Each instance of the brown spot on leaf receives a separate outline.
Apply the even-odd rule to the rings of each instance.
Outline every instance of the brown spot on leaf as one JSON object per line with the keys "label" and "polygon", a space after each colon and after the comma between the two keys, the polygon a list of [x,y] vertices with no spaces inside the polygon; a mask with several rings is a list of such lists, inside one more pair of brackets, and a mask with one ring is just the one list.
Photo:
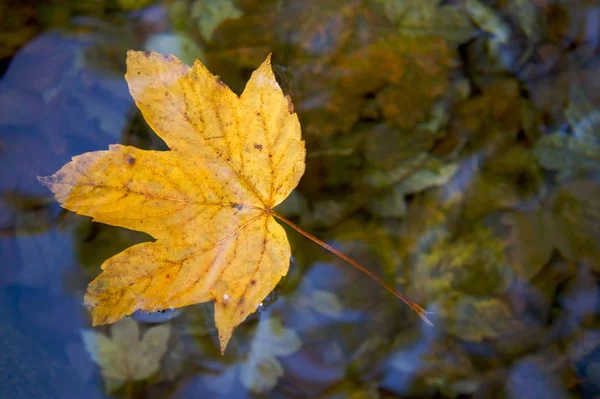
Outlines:
{"label": "brown spot on leaf", "polygon": [[294,107],[290,96],[288,95],[286,95],[285,98],[287,99],[288,111],[291,114],[295,113],[294,112]]}
{"label": "brown spot on leaf", "polygon": [[136,159],[134,157],[130,156],[129,157],[127,160],[127,161],[129,165],[134,165],[136,161]]}
{"label": "brown spot on leaf", "polygon": [[260,151],[262,151],[263,147],[261,144],[255,143],[254,146],[254,148]]}

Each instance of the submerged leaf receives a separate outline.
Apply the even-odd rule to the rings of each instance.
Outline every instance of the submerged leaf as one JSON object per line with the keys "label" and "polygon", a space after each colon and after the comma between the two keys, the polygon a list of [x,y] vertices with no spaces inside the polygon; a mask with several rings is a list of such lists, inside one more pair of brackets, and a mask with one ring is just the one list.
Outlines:
{"label": "submerged leaf", "polygon": [[546,21],[540,7],[536,5],[534,1],[528,0],[513,0],[512,8],[516,15],[521,28],[525,33],[527,35],[528,39],[534,42],[538,42],[543,36],[546,25]]}
{"label": "submerged leaf", "polygon": [[600,187],[596,182],[580,180],[558,187],[541,207],[537,207],[527,212],[514,211],[507,214],[504,219],[511,227],[509,252],[514,263],[517,274],[527,282],[538,273],[550,259],[552,253],[555,248],[567,259],[573,261],[584,261],[597,270],[600,264],[599,228],[600,223]]}
{"label": "submerged leaf", "polygon": [[373,92],[380,88],[375,97],[384,117],[401,128],[412,128],[419,122],[424,121],[431,111],[434,101],[442,96],[448,86],[450,68],[452,64],[450,51],[446,42],[440,38],[431,36],[414,38],[391,37],[362,50],[355,52],[342,61],[343,74],[341,84],[350,90],[350,85],[359,82],[365,92]]}
{"label": "submerged leaf", "polygon": [[270,7],[268,2],[256,2],[254,7],[248,6],[240,19],[223,28],[223,47],[218,53],[218,59],[225,58],[235,65],[247,68],[250,60],[255,60],[273,48],[283,48],[288,59],[289,76],[293,77],[291,88],[294,94],[295,104],[303,124],[305,134],[316,138],[331,137],[337,133],[349,133],[356,125],[362,115],[377,119],[382,117],[402,126],[414,127],[414,123],[426,121],[435,100],[443,96],[448,82],[454,54],[444,37],[431,33],[415,36],[402,35],[384,14],[381,5],[370,1],[308,0],[303,2],[277,2],[278,7]]}
{"label": "submerged leaf", "polygon": [[[406,212],[406,207],[405,196],[418,193],[429,188],[434,187],[441,186],[448,182],[457,171],[458,165],[454,163],[443,164],[434,158],[430,158],[422,168],[417,170],[394,186],[393,189],[378,197],[373,198],[369,201],[368,208],[375,214],[384,217],[393,217],[398,218],[403,216]],[[386,175],[391,177],[391,174]]]}
{"label": "submerged leaf", "polygon": [[538,273],[550,259],[554,246],[552,240],[552,234],[542,209],[536,208],[529,212],[514,212],[506,215],[505,220],[511,227],[510,244],[509,251],[518,275],[527,282]]}
{"label": "submerged leaf", "polygon": [[241,381],[247,388],[254,392],[263,393],[269,392],[276,384],[278,379],[284,375],[284,370],[277,357],[284,356],[288,356],[298,351],[302,347],[302,342],[296,333],[292,330],[284,327],[278,319],[271,318],[260,323],[254,339],[251,346],[247,362],[241,366]]}
{"label": "submerged leaf", "polygon": [[167,349],[167,342],[172,328],[167,324],[149,328],[140,341],[138,323],[128,318],[119,321],[112,326],[110,338],[93,330],[83,330],[81,333],[86,349],[96,364],[100,366],[109,391],[115,390],[127,381],[144,380],[156,373],[160,366],[160,361]]}
{"label": "submerged leaf", "polygon": [[442,4],[443,2],[439,0],[406,0],[402,1],[392,0],[378,0],[382,5],[387,16],[397,24],[399,33],[404,36],[410,37],[425,36],[439,36],[444,38],[454,45],[458,45],[468,40],[475,33],[473,27],[466,14],[456,7],[452,5]]}
{"label": "submerged leaf", "polygon": [[204,59],[203,49],[192,39],[184,34],[170,33],[160,33],[152,36],[147,40],[144,46],[146,50],[162,53],[170,53],[176,56],[183,62],[187,64],[192,64],[197,59]]}
{"label": "submerged leaf", "polygon": [[[235,5],[234,0],[176,0],[169,6],[170,17],[177,30],[187,33],[193,28],[197,29],[205,40],[210,42],[216,29],[226,20],[231,19],[237,19],[241,17],[242,13]],[[187,25],[195,25],[193,27]]]}
{"label": "submerged leaf", "polygon": [[316,311],[324,315],[331,317],[338,317],[341,315],[343,307],[341,302],[338,297],[334,294],[330,292],[322,290],[313,290],[311,293],[310,302],[310,306]]}
{"label": "submerged leaf", "polygon": [[509,305],[498,297],[507,291],[514,279],[514,274],[506,254],[506,244],[489,228],[480,224],[476,224],[465,231],[460,231],[450,234],[439,227],[430,228],[418,255],[410,258],[410,278],[417,290],[428,298],[437,309],[438,320],[437,324],[445,326],[452,335],[464,340],[478,342],[486,338],[498,337],[514,326],[517,320]]}
{"label": "submerged leaf", "polygon": [[494,39],[500,43],[504,43],[508,41],[510,34],[510,27],[496,13],[494,9],[484,4],[479,0],[466,0],[465,5],[472,18],[479,27],[485,31],[493,35]]}
{"label": "submerged leaf", "polygon": [[523,123],[522,118],[523,108],[521,102],[518,81],[511,78],[496,79],[484,89],[482,93],[460,103],[453,115],[451,122],[451,129],[460,137],[466,137],[471,143],[471,147],[480,148],[491,148],[500,145],[514,142]]}
{"label": "submerged leaf", "polygon": [[544,168],[558,172],[557,180],[564,180],[574,177],[600,172],[600,112],[587,98],[581,88],[576,87],[571,90],[570,101],[565,113],[573,134],[569,136],[563,132],[555,132],[541,138],[536,144],[535,153],[538,160]]}
{"label": "submerged leaf", "polygon": [[[433,298],[440,296],[452,295],[452,291],[456,290],[474,295],[490,295],[504,291],[512,279],[512,273],[505,252],[506,244],[501,241],[491,229],[481,225],[475,225],[469,231],[455,237],[446,233],[439,236],[432,244],[429,250],[421,254],[417,262],[419,266],[415,271],[414,279],[416,284],[422,287],[419,292],[425,292],[428,297]],[[447,291],[445,287],[452,287],[452,290]]]}
{"label": "submerged leaf", "polygon": [[479,342],[487,338],[495,338],[508,331],[516,325],[517,320],[509,306],[498,299],[479,298],[464,296],[456,300],[456,302],[447,302],[442,304],[443,310],[449,321],[448,327],[452,334],[466,341]]}
{"label": "submerged leaf", "polygon": [[600,185],[593,181],[580,180],[567,184],[557,189],[548,200],[547,208],[549,213],[549,231],[553,238],[553,242],[564,257],[570,260],[584,260],[595,270],[600,270]]}

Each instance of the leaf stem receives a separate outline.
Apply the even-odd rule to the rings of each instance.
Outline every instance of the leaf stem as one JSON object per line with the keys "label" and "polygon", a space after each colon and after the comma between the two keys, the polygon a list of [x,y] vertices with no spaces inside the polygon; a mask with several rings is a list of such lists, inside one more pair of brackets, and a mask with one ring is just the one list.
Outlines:
{"label": "leaf stem", "polygon": [[377,275],[370,271],[353,259],[318,238],[307,232],[288,219],[279,214],[271,209],[270,213],[276,218],[282,221],[301,234],[312,241],[336,255],[377,282],[377,283],[400,299],[407,304],[410,308],[414,310],[424,322],[432,326],[433,325],[426,315],[431,312],[428,312],[415,302],[401,293],[397,291],[385,282]]}

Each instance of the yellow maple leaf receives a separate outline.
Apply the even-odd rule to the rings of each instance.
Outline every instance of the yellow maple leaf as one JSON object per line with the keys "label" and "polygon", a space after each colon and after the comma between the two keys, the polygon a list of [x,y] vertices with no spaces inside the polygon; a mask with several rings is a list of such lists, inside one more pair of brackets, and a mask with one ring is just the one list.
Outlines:
{"label": "yellow maple leaf", "polygon": [[91,310],[94,325],[111,323],[137,310],[152,311],[213,300],[221,350],[225,349],[235,327],[254,311],[288,271],[291,253],[285,230],[274,220],[275,216],[319,244],[332,251],[373,277],[405,301],[424,318],[425,310],[392,289],[357,263],[299,228],[273,210],[297,185],[305,170],[305,149],[298,120],[289,97],[284,95],[271,70],[270,56],[253,74],[239,97],[198,61],[190,68],[174,56],[148,52],[128,51],[126,79],[131,93],[148,124],[168,145],[170,151],[148,151],[129,146],[111,145],[108,151],[89,152],[75,157],[52,176],[39,178],[54,194],[63,207],[83,215],[92,216],[96,221],[146,232],[156,238],[156,242],[138,244],[106,260],[102,266],[103,272],[89,285],[84,301]]}

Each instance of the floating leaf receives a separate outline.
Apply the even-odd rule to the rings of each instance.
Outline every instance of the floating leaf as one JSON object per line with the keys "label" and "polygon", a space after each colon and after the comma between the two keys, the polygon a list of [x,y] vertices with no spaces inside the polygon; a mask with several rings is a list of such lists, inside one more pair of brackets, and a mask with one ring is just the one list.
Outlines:
{"label": "floating leaf", "polygon": [[[297,184],[304,171],[304,143],[300,137],[300,127],[289,98],[284,97],[272,74],[269,58],[253,75],[240,98],[198,62],[191,69],[173,56],[130,51],[128,55],[127,79],[133,97],[150,125],[169,144],[170,151],[144,151],[130,146],[112,145],[108,151],[91,152],[76,157],[53,176],[42,179],[65,208],[94,217],[96,221],[146,232],[157,238],[156,242],[136,245],[106,261],[103,265],[104,272],[88,286],[85,302],[92,310],[94,324],[110,323],[137,310],[152,311],[215,300],[215,318],[223,351],[236,326],[252,313],[288,270],[290,250],[285,231],[271,216],[271,209],[285,198]],[[245,135],[238,130],[243,122]]]}
{"label": "floating leaf", "polygon": [[93,330],[83,330],[81,334],[86,349],[96,364],[100,366],[109,392],[117,389],[127,381],[135,381],[147,379],[158,371],[160,366],[160,361],[167,349],[167,342],[172,328],[167,324],[149,328],[140,340],[138,324],[129,318],[121,319],[111,327],[111,337],[106,336]]}

